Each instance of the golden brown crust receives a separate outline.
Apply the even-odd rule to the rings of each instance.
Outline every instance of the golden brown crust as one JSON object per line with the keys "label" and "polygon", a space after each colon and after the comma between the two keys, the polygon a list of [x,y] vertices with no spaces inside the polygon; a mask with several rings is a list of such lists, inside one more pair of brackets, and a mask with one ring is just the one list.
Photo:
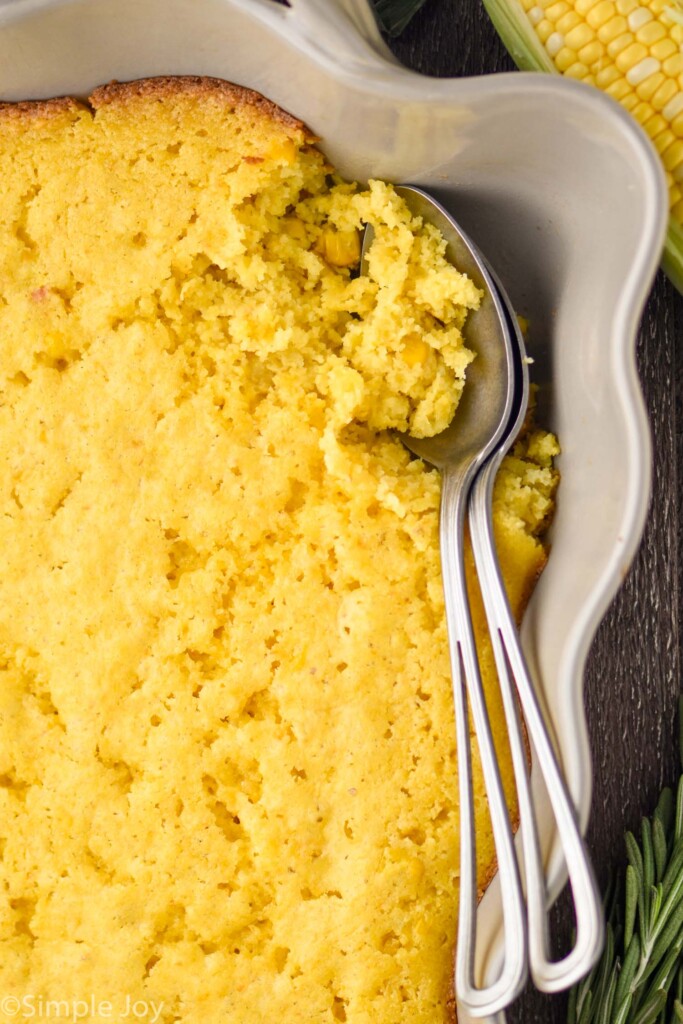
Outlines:
{"label": "golden brown crust", "polygon": [[141,98],[152,99],[163,99],[183,93],[203,98],[219,98],[233,106],[250,106],[267,118],[280,124],[288,130],[303,133],[307,142],[316,142],[316,137],[304,123],[256,91],[216,78],[204,76],[160,76],[126,82],[113,82],[96,88],[89,98],[89,102],[95,111],[109,104],[125,102]]}
{"label": "golden brown crust", "polygon": [[88,108],[95,112],[105,106],[116,103],[124,103],[141,98],[162,100],[182,93],[204,98],[219,99],[233,107],[250,107],[261,116],[279,124],[291,134],[302,134],[306,143],[313,143],[319,140],[304,123],[256,91],[220,79],[203,76],[160,76],[126,82],[112,82],[95,89],[86,103],[69,96],[16,102],[0,102],[0,117],[16,121],[43,119]]}
{"label": "golden brown crust", "polygon": [[0,103],[0,118],[16,121],[39,119],[45,119],[66,113],[75,113],[83,109],[84,104],[72,97],[67,96],[43,100],[34,100],[15,102],[4,101]]}

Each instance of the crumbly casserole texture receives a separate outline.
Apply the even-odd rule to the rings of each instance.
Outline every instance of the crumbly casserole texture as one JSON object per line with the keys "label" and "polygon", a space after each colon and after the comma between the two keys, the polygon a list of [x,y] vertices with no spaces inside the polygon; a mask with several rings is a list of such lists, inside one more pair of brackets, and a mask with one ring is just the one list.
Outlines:
{"label": "crumbly casserole texture", "polygon": [[[443,242],[411,216],[390,186],[376,182],[362,190],[335,178],[304,126],[255,94],[212,80],[187,78],[104,86],[84,105],[69,100],[0,106],[0,823],[0,993],[55,999],[148,1000],[162,1005],[161,1024],[261,1024],[265,1021],[440,1024],[448,1019],[458,890],[457,767],[438,544],[439,475],[409,454],[389,427],[425,435],[441,431],[453,414],[470,359],[460,329],[480,295],[444,258]],[[546,557],[540,537],[553,506],[555,441],[532,430],[503,466],[495,496],[496,536],[512,603],[519,615]],[[481,884],[492,874],[493,852],[479,767],[475,762]],[[475,600],[475,617],[498,740],[505,734],[481,610]],[[357,276],[360,226],[375,225],[368,276]]]}

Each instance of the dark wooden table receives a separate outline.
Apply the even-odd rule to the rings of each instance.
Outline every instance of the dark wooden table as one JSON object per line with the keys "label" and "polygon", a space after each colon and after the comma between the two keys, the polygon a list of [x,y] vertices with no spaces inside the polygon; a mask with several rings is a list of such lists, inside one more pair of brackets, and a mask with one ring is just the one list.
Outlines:
{"label": "dark wooden table", "polygon": [[[679,473],[683,446],[683,301],[660,271],[644,313],[638,343],[639,368],[652,428],[655,457],[654,487],[646,532],[632,570],[599,630],[592,649],[585,682],[585,698],[592,743],[595,782],[589,842],[601,883],[623,857],[623,831],[638,827],[641,815],[652,812],[661,786],[678,778],[678,753],[676,709],[681,683],[680,596],[683,564],[683,472]],[[390,45],[405,64],[423,73],[438,76],[463,76],[515,70],[492,26],[480,0],[429,0],[401,37]],[[566,1019],[565,997],[544,997],[529,989],[509,1014],[510,1024],[555,1024]],[[558,936],[566,940],[572,923],[567,900],[560,901],[555,919]]]}

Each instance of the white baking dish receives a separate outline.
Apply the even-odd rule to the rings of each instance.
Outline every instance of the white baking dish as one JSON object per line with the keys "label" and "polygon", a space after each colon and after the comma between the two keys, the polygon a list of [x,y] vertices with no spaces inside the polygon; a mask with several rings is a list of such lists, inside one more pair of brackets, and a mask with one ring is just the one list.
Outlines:
{"label": "white baking dish", "polygon": [[[524,626],[525,649],[541,684],[569,785],[585,828],[591,797],[591,766],[582,703],[582,667],[596,627],[628,567],[641,534],[651,485],[649,435],[634,364],[634,336],[640,312],[658,260],[666,223],[665,189],[660,167],[644,135],[615,103],[579,84],[547,77],[519,74],[463,80],[421,78],[397,65],[382,42],[364,0],[293,0],[291,9],[255,0],[0,0],[0,97],[7,99],[39,98],[65,93],[85,94],[103,81],[172,73],[210,74],[255,88],[307,122],[342,173],[362,180],[372,176],[420,183],[449,206],[490,259],[517,308],[530,319],[534,376],[543,387],[541,416],[562,438],[562,483],[552,535],[552,556],[529,607]],[[498,915],[494,885],[484,900],[481,937],[488,969],[494,969]],[[554,894],[564,880],[548,815],[542,821]]]}

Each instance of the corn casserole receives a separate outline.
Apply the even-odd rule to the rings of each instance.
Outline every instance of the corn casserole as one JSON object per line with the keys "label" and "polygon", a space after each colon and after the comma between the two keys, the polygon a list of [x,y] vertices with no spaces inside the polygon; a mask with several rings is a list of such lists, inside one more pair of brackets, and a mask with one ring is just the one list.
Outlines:
{"label": "corn casserole", "polygon": [[[480,295],[448,262],[438,233],[414,219],[388,183],[358,187],[337,178],[305,126],[255,93],[212,79],[168,78],[101,87],[84,103],[69,99],[0,105],[0,346],[2,351],[0,573],[0,992],[54,999],[154,1000],[161,1024],[442,1023],[453,1018],[451,980],[458,891],[458,806],[453,711],[438,549],[439,474],[406,451],[393,430],[425,436],[441,431],[453,416],[471,358],[460,331]],[[513,610],[521,614],[546,557],[542,536],[553,508],[555,438],[531,427],[502,466],[493,500],[496,541]],[[472,567],[468,564],[479,648],[511,808],[515,800],[500,700]],[[480,886],[492,876],[494,857],[481,774],[475,759]],[[359,231],[370,220],[376,229],[367,276],[358,276]]]}

